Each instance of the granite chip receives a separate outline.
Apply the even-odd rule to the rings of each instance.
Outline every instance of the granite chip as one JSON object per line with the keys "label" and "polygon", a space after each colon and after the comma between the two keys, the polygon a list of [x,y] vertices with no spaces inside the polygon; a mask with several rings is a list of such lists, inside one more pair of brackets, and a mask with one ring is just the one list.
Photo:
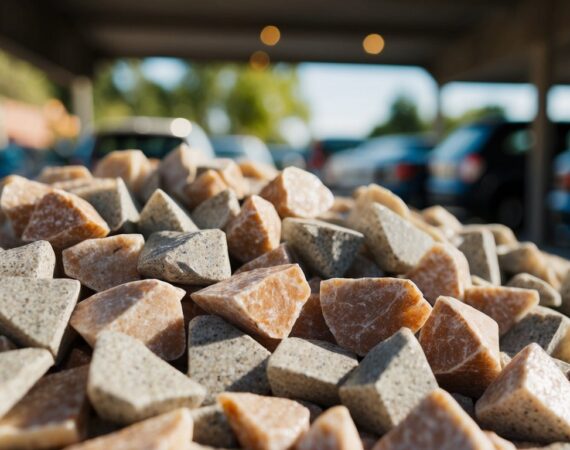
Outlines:
{"label": "granite chip", "polygon": [[201,229],[224,229],[228,223],[236,217],[240,211],[240,206],[236,195],[233,190],[227,189],[203,202],[193,210],[191,217],[195,224]]}
{"label": "granite chip", "polygon": [[516,275],[508,282],[506,286],[511,287],[516,287],[526,289],[533,289],[537,291],[539,295],[539,304],[542,306],[557,307],[561,306],[562,302],[560,293],[549,284],[539,278],[527,273],[521,273]]}
{"label": "granite chip", "polygon": [[479,277],[489,282],[494,285],[501,285],[501,277],[497,255],[495,241],[491,232],[485,229],[478,231],[464,231],[459,234],[460,238],[458,248],[466,257],[469,264],[470,273]]}
{"label": "granite chip", "polygon": [[161,189],[157,189],[148,200],[141,211],[138,226],[141,233],[147,237],[153,233],[159,231],[168,231],[189,232],[199,230],[193,222],[186,211],[179,205],[165,192]]}
{"label": "granite chip", "polygon": [[0,277],[17,277],[40,278],[53,278],[54,271],[56,263],[56,257],[53,249],[50,243],[46,241],[37,241],[26,245],[12,249],[0,252]]}
{"label": "granite chip", "polygon": [[499,264],[502,271],[513,276],[519,273],[528,273],[537,277],[545,281],[554,287],[559,289],[559,281],[554,270],[548,262],[543,254],[534,243],[524,242],[513,246],[509,246],[503,251],[498,251]]}
{"label": "granite chip", "polygon": [[213,447],[234,448],[239,447],[234,433],[220,406],[216,405],[204,406],[190,411],[194,424],[194,434],[193,439],[196,443]]}
{"label": "granite chip", "polygon": [[109,153],[98,162],[94,171],[94,176],[100,178],[122,178],[131,192],[137,194],[143,185],[146,178],[152,170],[152,165],[148,159],[141,150],[117,150]]}

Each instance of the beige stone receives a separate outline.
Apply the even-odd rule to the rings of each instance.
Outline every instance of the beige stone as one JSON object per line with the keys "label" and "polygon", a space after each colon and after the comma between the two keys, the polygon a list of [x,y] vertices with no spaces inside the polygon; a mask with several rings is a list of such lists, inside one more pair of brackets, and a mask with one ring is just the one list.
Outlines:
{"label": "beige stone", "polygon": [[458,232],[462,229],[462,225],[460,221],[451,213],[446,209],[440,205],[436,205],[426,208],[421,211],[422,216],[427,223],[433,226],[439,227],[445,230],[452,232]]}
{"label": "beige stone", "polygon": [[146,178],[152,171],[152,165],[142,151],[138,150],[118,150],[110,153],[97,163],[94,173],[95,176],[101,178],[114,178],[119,177],[123,179],[131,192],[138,193],[144,183]]}
{"label": "beige stone", "polygon": [[162,231],[174,231],[183,232],[198,231],[197,227],[193,222],[185,210],[172,199],[167,193],[158,188],[150,197],[141,212],[138,225],[141,233],[147,237],[155,232]]}
{"label": "beige stone", "polygon": [[561,306],[562,302],[560,293],[550,285],[543,280],[532,275],[524,273],[520,273],[513,277],[506,285],[508,287],[516,287],[526,289],[535,289],[539,294],[539,304],[542,306],[557,307]]}
{"label": "beige stone", "polygon": [[198,167],[198,175],[205,171],[214,170],[221,178],[228,188],[234,191],[238,199],[242,199],[244,197],[247,187],[242,173],[240,168],[234,160],[227,158],[219,158],[202,162]]}
{"label": "beige stone", "polygon": [[410,214],[410,210],[404,201],[398,196],[388,189],[376,184],[368,184],[370,185],[360,188],[356,193],[356,205],[357,207],[371,203],[378,203],[388,208],[397,214],[405,218],[408,218]]}
{"label": "beige stone", "polygon": [[362,442],[356,428],[346,407],[342,406],[337,406],[329,409],[319,416],[313,424],[310,429],[300,440],[296,446],[296,450],[363,450]]}
{"label": "beige stone", "polygon": [[92,179],[92,174],[85,166],[79,165],[70,165],[66,166],[52,166],[44,167],[38,176],[37,181],[48,184],[65,181],[82,179],[83,180],[88,180]]}
{"label": "beige stone", "polygon": [[488,230],[492,233],[497,246],[501,246],[506,245],[511,246],[515,246],[518,244],[518,240],[515,235],[513,231],[508,227],[502,224],[494,223],[489,224],[474,224],[464,225],[463,228],[464,231],[476,231],[484,229]]}
{"label": "beige stone", "polygon": [[282,243],[276,248],[263,254],[243,265],[233,273],[236,274],[259,268],[264,268],[287,264],[292,264],[296,262],[293,253],[286,243]]}
{"label": "beige stone", "polygon": [[157,172],[160,180],[160,184],[170,193],[182,201],[184,200],[184,187],[195,180],[198,160],[195,153],[187,145],[182,144],[168,153],[161,161]]}
{"label": "beige stone", "polygon": [[245,177],[252,178],[258,180],[272,181],[279,173],[274,166],[265,163],[249,160],[237,162],[243,176]]}
{"label": "beige stone", "polygon": [[191,183],[185,186],[184,191],[184,202],[191,211],[205,201],[221,193],[229,188],[217,171],[213,170],[207,170],[199,174],[196,179]]}
{"label": "beige stone", "polygon": [[554,288],[559,288],[559,281],[555,271],[548,263],[544,256],[534,243],[524,242],[514,246],[510,246],[498,252],[499,263],[501,270],[509,274],[514,275],[520,273],[528,273],[537,277],[552,285]]}

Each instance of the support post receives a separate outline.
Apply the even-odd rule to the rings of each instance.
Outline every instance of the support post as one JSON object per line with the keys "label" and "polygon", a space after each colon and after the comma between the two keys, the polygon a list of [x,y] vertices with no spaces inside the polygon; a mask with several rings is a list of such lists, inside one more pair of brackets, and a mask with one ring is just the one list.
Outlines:
{"label": "support post", "polygon": [[436,114],[434,120],[434,131],[437,141],[439,142],[443,139],[445,132],[445,125],[442,104],[442,86],[438,81],[436,84]]}
{"label": "support post", "polygon": [[87,77],[77,77],[72,81],[71,88],[73,113],[79,117],[81,126],[80,136],[82,136],[91,131],[93,126],[94,120],[93,89],[91,80]]}

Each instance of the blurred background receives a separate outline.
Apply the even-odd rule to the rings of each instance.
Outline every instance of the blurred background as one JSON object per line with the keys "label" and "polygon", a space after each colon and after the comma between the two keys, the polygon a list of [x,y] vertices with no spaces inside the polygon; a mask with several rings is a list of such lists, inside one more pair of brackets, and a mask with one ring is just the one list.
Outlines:
{"label": "blurred background", "polygon": [[348,195],[360,184],[377,183],[389,188],[417,208],[442,203],[466,221],[500,222],[511,226],[521,237],[560,247],[570,244],[570,68],[567,57],[570,49],[570,2],[559,0],[342,0],[284,1],[243,0],[239,2],[170,0],[2,0],[0,7],[0,177],[14,172],[33,178],[44,166],[79,162],[91,166],[108,152],[119,149],[140,148],[150,157],[159,158],[183,141],[217,156],[257,160],[280,168],[293,165],[316,172],[337,194]]}

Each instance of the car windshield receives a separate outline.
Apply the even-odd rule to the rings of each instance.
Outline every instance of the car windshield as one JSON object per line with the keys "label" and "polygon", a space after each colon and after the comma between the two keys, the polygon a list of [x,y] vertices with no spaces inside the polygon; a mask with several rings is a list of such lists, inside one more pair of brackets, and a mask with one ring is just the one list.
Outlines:
{"label": "car windshield", "polygon": [[97,160],[101,159],[111,152],[120,149],[140,149],[148,158],[163,158],[169,152],[183,142],[181,138],[165,135],[148,135],[126,134],[109,134],[99,136],[92,156]]}
{"label": "car windshield", "polygon": [[451,134],[440,144],[434,149],[433,156],[436,159],[459,159],[481,148],[483,143],[489,138],[494,128],[487,125],[474,125],[460,128]]}

